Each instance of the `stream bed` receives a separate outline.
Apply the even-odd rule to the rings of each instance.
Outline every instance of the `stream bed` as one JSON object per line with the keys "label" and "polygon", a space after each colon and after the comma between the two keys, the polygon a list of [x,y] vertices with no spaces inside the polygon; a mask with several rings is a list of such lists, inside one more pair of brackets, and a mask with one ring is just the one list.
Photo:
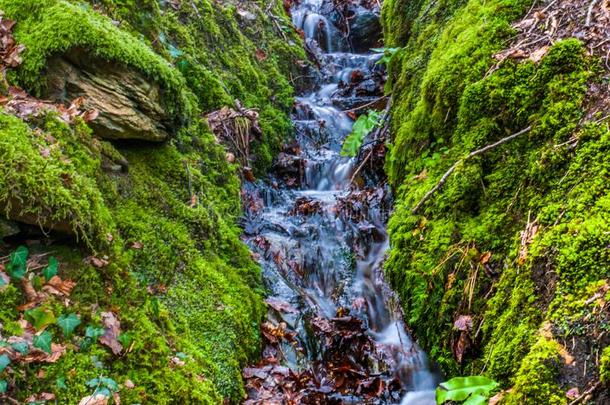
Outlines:
{"label": "stream bed", "polygon": [[[391,197],[385,182],[372,174],[367,181],[355,181],[356,174],[361,178],[366,175],[355,158],[341,157],[342,142],[351,131],[355,110],[364,111],[362,107],[379,99],[382,84],[383,69],[377,62],[380,54],[354,53],[353,39],[367,36],[357,29],[345,30],[332,3],[325,0],[304,0],[293,4],[291,11],[294,26],[303,32],[310,53],[316,56],[319,72],[311,87],[297,97],[293,114],[296,139],[281,152],[273,169],[265,180],[244,184],[244,239],[263,268],[264,283],[269,293],[267,318],[262,327],[264,346],[261,362],[243,369],[249,404],[434,404],[434,389],[438,382],[438,375],[430,371],[426,356],[412,339],[403,323],[399,300],[383,280],[382,264],[389,245],[385,226],[391,209]],[[358,6],[349,18],[355,21],[372,13],[370,8]]]}

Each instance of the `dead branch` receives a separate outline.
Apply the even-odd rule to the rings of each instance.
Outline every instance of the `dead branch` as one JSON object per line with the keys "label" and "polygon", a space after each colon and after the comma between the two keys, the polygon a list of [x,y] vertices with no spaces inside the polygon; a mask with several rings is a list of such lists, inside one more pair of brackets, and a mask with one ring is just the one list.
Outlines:
{"label": "dead branch", "polygon": [[424,203],[434,195],[445,183],[458,166],[460,164],[478,155],[486,152],[517,137],[530,131],[533,127],[529,126],[524,129],[500,140],[494,143],[472,152],[463,159],[459,160],[450,167],[435,186],[424,195],[424,196],[412,210],[412,214],[416,214],[420,210]]}
{"label": "dead branch", "polygon": [[592,0],[590,4],[587,12],[585,25],[586,27],[590,27],[593,14],[593,9],[597,3],[599,1],[597,0]]}

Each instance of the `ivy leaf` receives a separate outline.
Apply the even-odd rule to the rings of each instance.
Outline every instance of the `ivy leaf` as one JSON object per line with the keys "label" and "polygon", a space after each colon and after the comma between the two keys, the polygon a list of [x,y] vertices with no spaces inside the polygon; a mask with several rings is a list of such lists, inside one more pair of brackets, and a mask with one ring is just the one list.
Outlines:
{"label": "ivy leaf", "polygon": [[75,329],[79,326],[81,322],[77,315],[73,313],[66,315],[62,315],[58,318],[57,323],[62,330],[65,337],[67,337],[71,335]]}
{"label": "ivy leaf", "polygon": [[1,355],[0,356],[0,374],[11,362],[10,358],[5,354]]}
{"label": "ivy leaf", "polygon": [[56,384],[57,388],[61,390],[65,390],[68,389],[68,388],[65,381],[65,377],[60,377],[56,379]]}
{"label": "ivy leaf", "polygon": [[106,377],[102,377],[101,380],[102,384],[110,390],[110,391],[115,392],[119,390],[119,387],[115,380],[114,380],[111,378]]}
{"label": "ivy leaf", "polygon": [[28,321],[30,321],[36,330],[43,330],[47,326],[56,322],[55,314],[52,311],[39,307],[25,311],[25,316]]}
{"label": "ivy leaf", "polygon": [[11,344],[11,347],[16,351],[23,355],[27,354],[29,351],[29,345],[25,342],[16,342]]}
{"label": "ivy leaf", "polygon": [[391,61],[395,55],[401,48],[371,48],[372,51],[378,53],[383,53],[383,56],[375,63],[378,64],[384,64],[387,66]]}
{"label": "ivy leaf", "polygon": [[34,347],[38,348],[49,354],[53,353],[52,352],[51,346],[52,340],[52,334],[48,331],[44,331],[38,335],[34,336],[33,343]]}
{"label": "ivy leaf", "polygon": [[344,156],[355,157],[358,153],[366,136],[377,126],[378,126],[381,119],[380,114],[375,111],[370,111],[366,114],[363,114],[357,119],[352,128],[352,132],[348,135],[343,144],[341,155]]}
{"label": "ivy leaf", "polygon": [[46,282],[48,282],[53,276],[57,275],[58,269],[58,262],[56,258],[52,256],[49,258],[48,265],[43,269],[42,273],[44,277]]}
{"label": "ivy leaf", "polygon": [[93,340],[97,340],[99,337],[103,336],[105,332],[103,328],[97,327],[95,327],[90,325],[86,327],[85,338],[89,338]]}
{"label": "ivy leaf", "polygon": [[13,278],[22,279],[25,277],[26,272],[27,268],[26,264],[29,253],[28,249],[24,246],[19,246],[15,251],[11,253],[7,267],[8,274]]}

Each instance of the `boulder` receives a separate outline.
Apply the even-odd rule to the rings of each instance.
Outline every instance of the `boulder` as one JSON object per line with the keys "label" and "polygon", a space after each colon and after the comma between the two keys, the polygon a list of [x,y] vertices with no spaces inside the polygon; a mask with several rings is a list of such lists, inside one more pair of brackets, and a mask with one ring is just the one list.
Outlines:
{"label": "boulder", "polygon": [[171,119],[164,111],[162,97],[162,91],[159,85],[147,79],[142,73],[119,64],[113,63],[93,57],[82,51],[74,50],[63,55],[54,57],[49,61],[46,73],[46,92],[43,96],[51,100],[68,104],[78,97],[84,97],[83,109],[95,109],[99,110],[99,116],[89,124],[97,136],[106,139],[135,139],[155,142],[159,142],[168,138],[171,126]]}
{"label": "boulder", "polygon": [[363,7],[357,7],[354,11],[354,15],[350,22],[350,26],[351,40],[353,47],[356,52],[362,52],[367,53],[372,48],[378,47],[380,42],[382,30],[378,13],[372,10],[369,10]]}

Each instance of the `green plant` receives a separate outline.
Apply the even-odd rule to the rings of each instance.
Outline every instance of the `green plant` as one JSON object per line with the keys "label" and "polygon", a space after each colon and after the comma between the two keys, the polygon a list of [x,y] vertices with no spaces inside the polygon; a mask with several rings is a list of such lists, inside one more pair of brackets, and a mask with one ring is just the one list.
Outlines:
{"label": "green plant", "polygon": [[358,153],[362,145],[364,138],[375,128],[381,123],[381,115],[375,111],[369,111],[369,112],[360,116],[353,125],[352,131],[345,140],[340,154],[343,156],[355,157]]}
{"label": "green plant", "polygon": [[436,391],[436,400],[437,404],[442,404],[448,401],[464,401],[463,404],[468,405],[478,405],[486,403],[490,393],[498,386],[498,383],[484,376],[469,376],[465,377],[455,377],[447,381],[440,384]]}
{"label": "green plant", "polygon": [[394,47],[390,47],[392,48],[371,48],[372,51],[378,53],[383,53],[383,56],[375,63],[378,64],[382,64],[387,66],[393,59],[397,53],[397,52],[401,50],[403,48]]}

